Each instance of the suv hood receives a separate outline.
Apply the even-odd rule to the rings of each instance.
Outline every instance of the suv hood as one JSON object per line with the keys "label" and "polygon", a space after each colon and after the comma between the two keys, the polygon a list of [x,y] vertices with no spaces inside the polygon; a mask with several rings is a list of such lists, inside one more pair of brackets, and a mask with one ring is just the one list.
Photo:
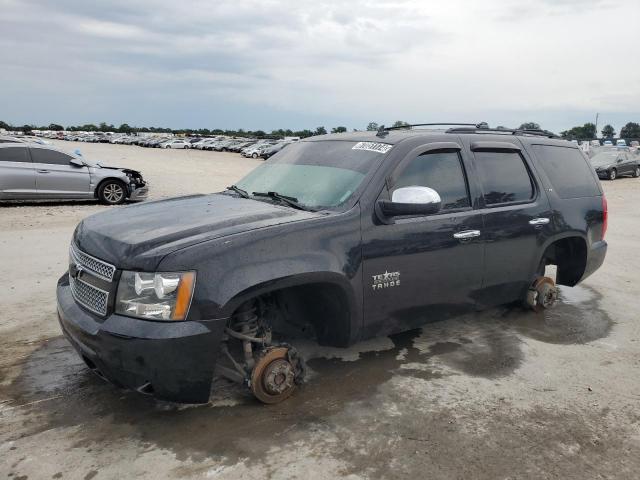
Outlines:
{"label": "suv hood", "polygon": [[155,270],[159,261],[166,255],[179,249],[212,239],[253,230],[317,217],[322,214],[304,211],[260,201],[219,194],[180,197],[119,208],[90,216],[79,224],[74,234],[74,240],[82,251],[111,263],[120,268]]}

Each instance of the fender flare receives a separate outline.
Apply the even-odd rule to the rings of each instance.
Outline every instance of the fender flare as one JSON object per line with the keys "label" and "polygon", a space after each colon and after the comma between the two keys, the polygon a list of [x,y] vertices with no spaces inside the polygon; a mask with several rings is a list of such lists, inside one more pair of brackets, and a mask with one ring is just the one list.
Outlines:
{"label": "fender flare", "polygon": [[220,316],[225,319],[232,316],[236,309],[244,303],[256,297],[287,288],[316,284],[328,284],[336,287],[342,292],[348,313],[348,343],[354,342],[361,330],[362,320],[356,297],[356,292],[347,277],[339,273],[327,271],[309,272],[276,278],[251,286],[238,292],[220,307]]}
{"label": "fender flare", "polygon": [[348,279],[343,275],[333,272],[311,272],[281,277],[266,281],[239,291],[224,304],[221,308],[222,317],[229,317],[241,305],[252,298],[286,288],[307,285],[317,283],[323,283],[332,284],[341,288],[347,300],[352,314],[356,304],[355,293]]}
{"label": "fender flare", "polygon": [[[576,230],[571,230],[553,236],[547,239],[542,246],[540,255],[537,257],[537,261],[533,268],[537,269],[549,247],[553,244],[561,240],[572,238],[577,238],[581,239],[584,243],[587,256],[588,256],[588,242],[586,236],[583,232]],[[588,259],[589,258],[585,258],[585,269]]]}

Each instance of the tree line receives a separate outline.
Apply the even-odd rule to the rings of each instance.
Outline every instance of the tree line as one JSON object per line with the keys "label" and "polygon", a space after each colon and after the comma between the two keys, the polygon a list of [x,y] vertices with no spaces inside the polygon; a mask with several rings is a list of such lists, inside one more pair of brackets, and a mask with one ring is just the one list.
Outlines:
{"label": "tree line", "polygon": [[[89,124],[65,127],[59,124],[52,123],[46,126],[25,125],[21,126],[14,126],[0,120],[0,127],[10,131],[22,131],[26,133],[35,130],[68,131],[99,132],[112,132],[129,134],[136,133],[166,133],[203,136],[218,135],[255,137],[259,138],[272,137],[280,138],[294,136],[303,138],[330,133],[324,126],[320,126],[313,130],[307,129],[294,131],[290,129],[278,129],[268,132],[261,130],[248,130],[240,129],[236,130],[210,129],[205,128],[197,129],[174,129],[159,127],[133,127],[125,123],[117,127],[115,125],[102,122],[97,125]],[[597,138],[597,132],[596,125],[589,122],[581,126],[577,126],[559,133],[564,138],[570,140],[591,140]],[[619,138],[628,139],[640,139],[640,124],[635,122],[629,122],[622,127],[619,133]],[[616,129],[608,123],[602,129],[600,133],[604,139],[616,139]],[[540,123],[532,122],[524,122],[517,129],[541,129]],[[369,122],[366,127],[366,131],[376,131],[382,126],[375,122]],[[330,129],[331,133],[341,133],[349,131],[345,126],[338,126]],[[407,122],[398,120],[392,124],[392,127],[409,126]]]}
{"label": "tree line", "polygon": [[[565,131],[561,132],[561,137],[571,140],[589,140],[597,138],[597,131],[595,123],[588,122],[581,126],[577,126]],[[629,122],[620,129],[619,138],[632,140],[635,139],[640,139],[640,124],[635,122]],[[616,138],[616,130],[612,125],[608,124],[602,128],[601,132],[602,138],[611,140]]]}
{"label": "tree line", "polygon": [[[217,135],[256,137],[260,138],[265,137],[281,137],[294,136],[305,138],[310,136],[327,134],[328,130],[324,126],[320,126],[313,130],[306,129],[302,130],[278,129],[268,132],[261,130],[248,130],[240,129],[236,130],[226,129],[210,129],[206,128],[196,129],[174,129],[162,127],[137,127],[131,126],[125,123],[118,126],[104,122],[97,124],[88,124],[72,126],[65,126],[54,123],[42,126],[30,125],[26,124],[21,126],[12,125],[4,121],[0,121],[0,129],[5,129],[9,131],[23,131],[25,134],[34,130],[66,131],[75,132],[109,132],[129,134],[138,133],[165,133],[206,136]],[[331,133],[337,133],[346,132],[347,128],[343,126],[339,126],[330,129]]]}

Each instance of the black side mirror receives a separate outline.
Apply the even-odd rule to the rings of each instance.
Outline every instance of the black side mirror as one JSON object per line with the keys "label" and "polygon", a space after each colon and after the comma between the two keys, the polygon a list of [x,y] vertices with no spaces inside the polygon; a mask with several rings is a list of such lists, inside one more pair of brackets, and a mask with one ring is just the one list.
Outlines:
{"label": "black side mirror", "polygon": [[437,213],[441,208],[441,199],[438,193],[431,188],[418,186],[411,186],[397,189],[393,193],[392,200],[378,200],[377,205],[379,211],[386,217],[390,217],[414,215],[429,215]]}

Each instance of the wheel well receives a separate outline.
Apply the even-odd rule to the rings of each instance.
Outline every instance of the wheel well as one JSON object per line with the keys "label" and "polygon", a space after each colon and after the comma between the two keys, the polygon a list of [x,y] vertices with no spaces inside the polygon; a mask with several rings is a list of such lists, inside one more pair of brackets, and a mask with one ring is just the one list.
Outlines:
{"label": "wheel well", "polygon": [[129,191],[128,187],[126,183],[126,182],[119,178],[115,177],[107,177],[109,178],[102,179],[97,186],[94,191],[94,198],[98,198],[100,187],[101,189],[102,185],[108,181],[117,181],[121,183],[122,183],[126,190],[128,197]]}
{"label": "wheel well", "polygon": [[290,337],[301,337],[314,338],[321,345],[343,347],[349,345],[350,333],[350,310],[347,295],[340,286],[330,283],[320,282],[288,287],[266,293],[247,301],[257,307],[258,315],[272,327],[275,334],[280,334]]}
{"label": "wheel well", "polygon": [[546,265],[557,265],[556,283],[563,285],[572,286],[576,285],[583,276],[587,262],[587,245],[584,239],[580,237],[568,237],[556,241],[547,247],[543,255],[540,265],[543,269]]}

